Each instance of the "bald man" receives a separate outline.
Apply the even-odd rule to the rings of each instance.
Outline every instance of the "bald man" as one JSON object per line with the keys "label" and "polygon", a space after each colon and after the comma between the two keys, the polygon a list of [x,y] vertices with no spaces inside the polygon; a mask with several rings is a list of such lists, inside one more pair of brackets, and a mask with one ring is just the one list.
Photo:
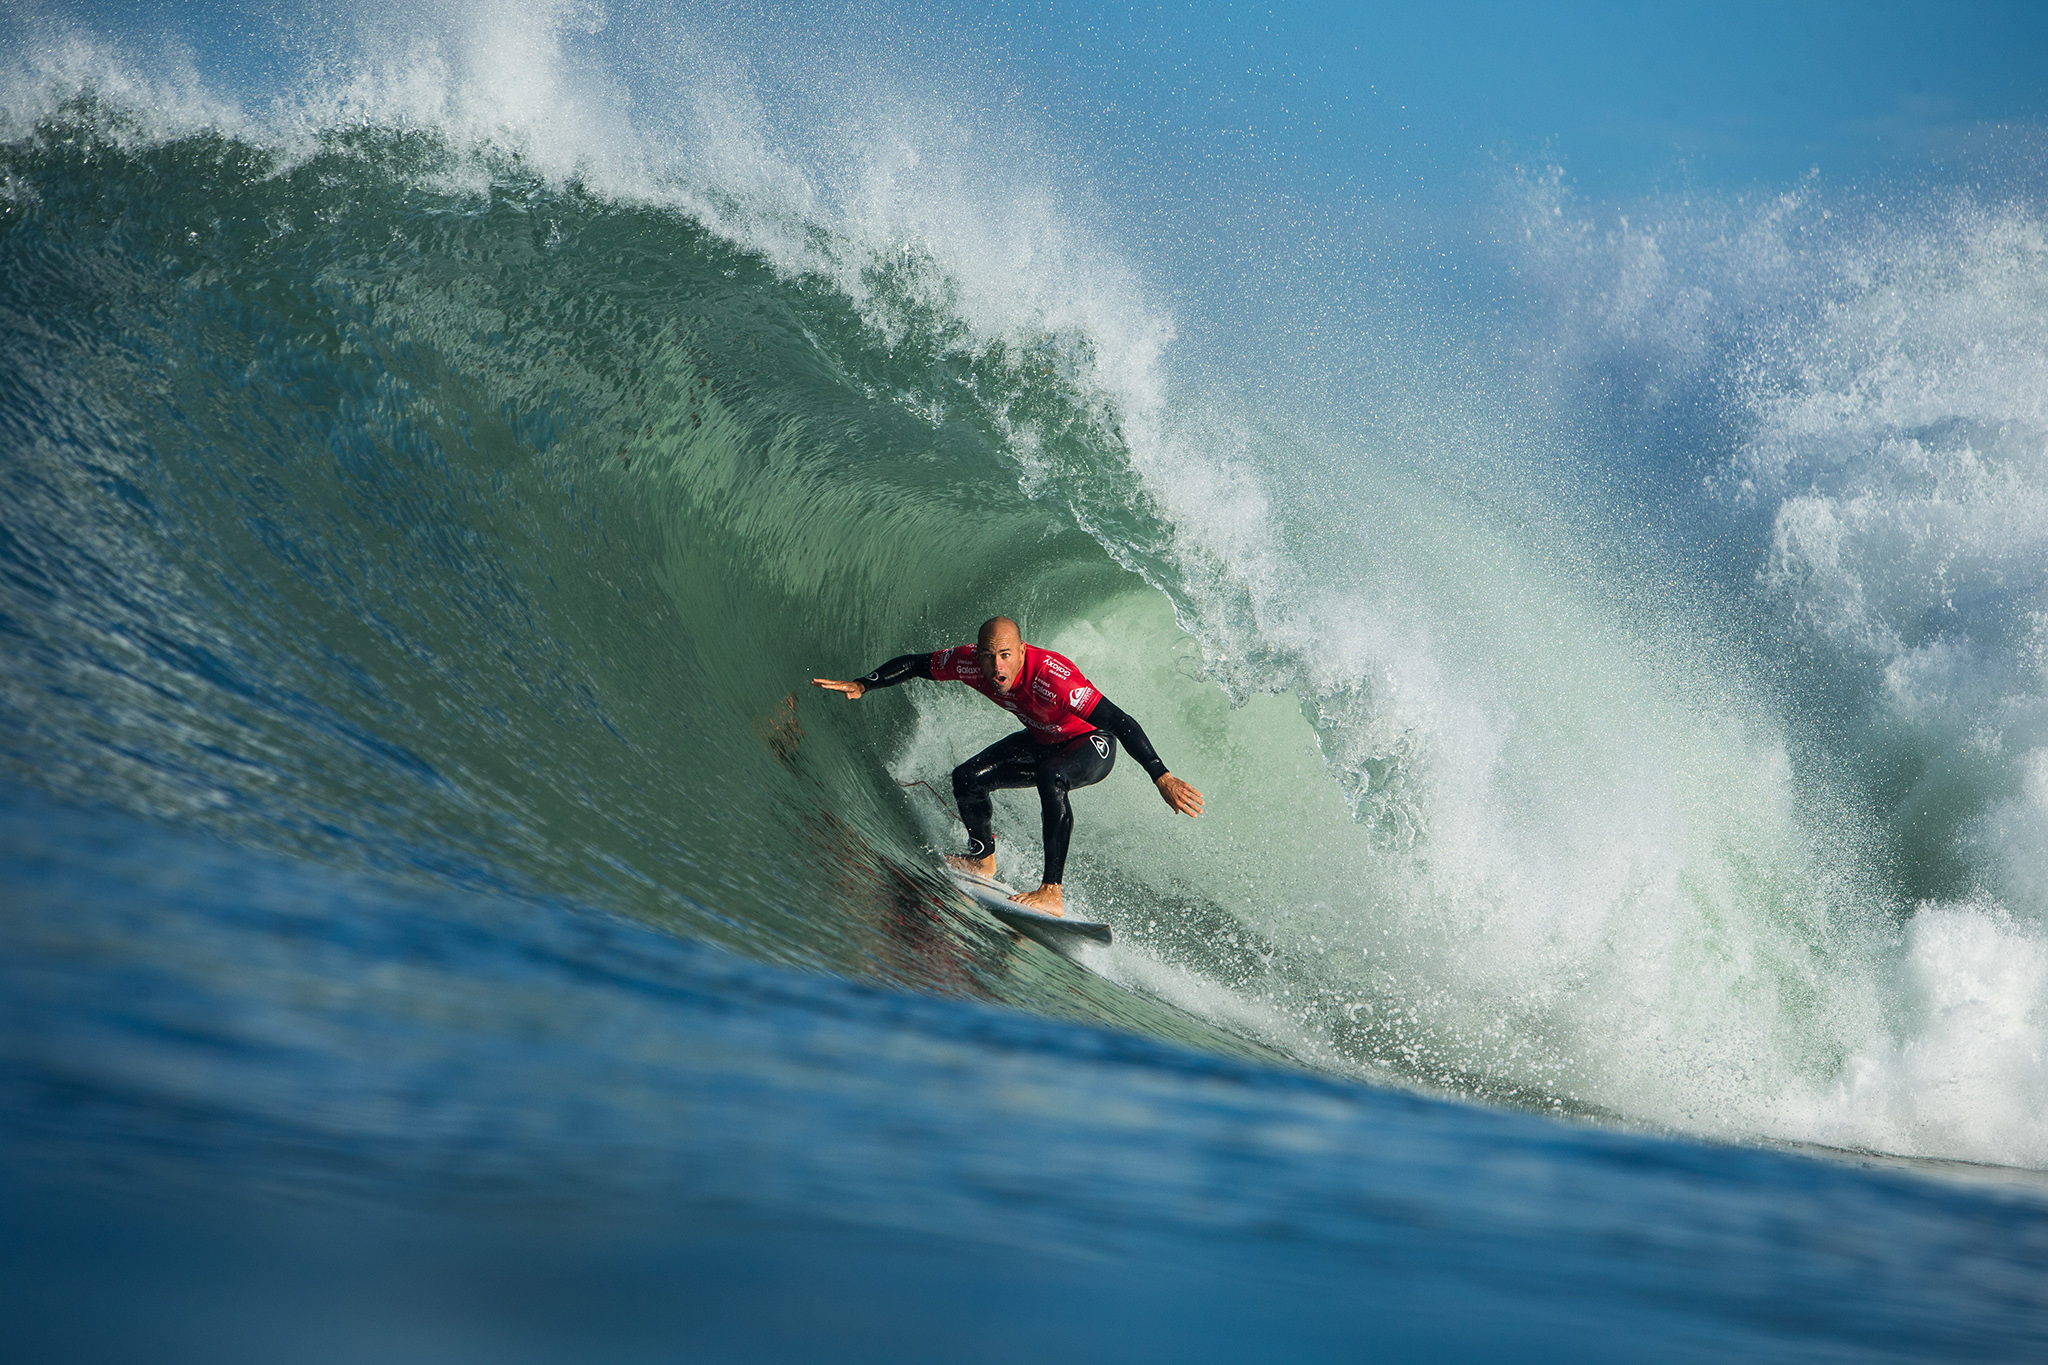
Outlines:
{"label": "bald man", "polygon": [[992,878],[996,870],[990,791],[1035,786],[1040,793],[1045,861],[1040,888],[1012,896],[1020,905],[1052,915],[1063,915],[1062,877],[1073,823],[1068,791],[1101,781],[1112,770],[1118,741],[1144,766],[1169,808],[1192,818],[1204,807],[1201,793],[1166,770],[1137,722],[1096,690],[1069,658],[1025,643],[1014,620],[999,615],[982,624],[976,643],[894,658],[859,680],[812,679],[813,685],[858,700],[868,691],[916,678],[964,683],[1019,719],[1025,728],[987,748],[952,771],[953,790],[967,831],[968,853],[945,858],[956,869]]}

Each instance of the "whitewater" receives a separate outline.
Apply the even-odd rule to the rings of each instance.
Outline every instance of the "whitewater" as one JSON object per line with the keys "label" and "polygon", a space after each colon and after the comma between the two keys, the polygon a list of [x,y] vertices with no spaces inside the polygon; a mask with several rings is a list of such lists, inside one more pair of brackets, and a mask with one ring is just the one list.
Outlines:
{"label": "whitewater", "polygon": [[[450,3],[293,14],[267,45],[229,22],[167,42],[40,8],[10,18],[0,124],[6,472],[0,743],[18,890],[140,908],[155,883],[92,849],[170,837],[179,877],[307,880],[467,924],[464,896],[564,907],[740,964],[1020,1010],[1047,1028],[1105,1026],[1263,1075],[1266,1067],[1604,1143],[1638,1133],[2032,1177],[2048,1160],[2048,214],[2023,179],[1886,193],[1828,184],[1598,200],[1542,159],[1503,158],[1451,195],[1330,222],[1308,207],[1220,224],[1195,190],[1149,202],[1035,96],[1001,48],[899,13]],[[946,888],[932,857],[959,839],[942,778],[1002,730],[977,698],[916,684],[845,707],[801,685],[962,639],[998,610],[1083,667],[1209,800],[1201,821],[1170,821],[1127,769],[1079,796],[1067,896],[1118,940],[1062,955],[997,932]],[[95,938],[55,911],[14,932],[20,951],[170,961],[240,1012],[329,996],[269,947],[240,969],[132,916]],[[11,1045],[9,1056],[158,1103],[285,1111],[299,1084]],[[437,974],[393,1019],[538,1008],[434,952]],[[1035,804],[997,802],[1004,873],[1025,879],[1038,860]],[[23,987],[23,1038],[67,1036],[65,992]],[[1301,1098],[1301,1149],[1364,1160],[1315,1125],[1337,1099]],[[886,1016],[877,1049],[906,1068],[921,1028]],[[910,1227],[880,1193],[833,1216]],[[349,944],[358,910],[306,932]],[[1025,1087],[1087,1087],[1058,1066]]]}

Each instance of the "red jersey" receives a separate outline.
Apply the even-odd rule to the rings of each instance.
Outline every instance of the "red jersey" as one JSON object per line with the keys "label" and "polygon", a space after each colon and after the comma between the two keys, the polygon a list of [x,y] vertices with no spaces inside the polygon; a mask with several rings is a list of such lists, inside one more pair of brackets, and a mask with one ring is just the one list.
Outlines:
{"label": "red jersey", "polygon": [[1003,692],[982,674],[976,645],[960,645],[936,651],[931,657],[931,675],[934,680],[959,682],[973,688],[1000,707],[1018,717],[1034,742],[1051,745],[1096,729],[1087,719],[1101,695],[1070,660],[1059,654],[1025,644],[1025,663],[1011,691]]}

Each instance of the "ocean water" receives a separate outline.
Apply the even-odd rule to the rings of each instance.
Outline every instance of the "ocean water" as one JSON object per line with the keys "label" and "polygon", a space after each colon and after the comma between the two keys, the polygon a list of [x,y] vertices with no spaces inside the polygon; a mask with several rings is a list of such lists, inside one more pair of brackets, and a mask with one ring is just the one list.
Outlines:
{"label": "ocean water", "polygon": [[[1526,54],[1649,55],[1564,117],[1549,78],[1469,86],[1519,40],[1512,23],[1428,95],[1413,23],[1352,16],[451,4],[379,7],[26,8],[7,17],[0,109],[0,868],[9,1335],[25,1358],[1081,1358],[2036,1359],[2048,1338],[2048,223],[2029,19],[1989,10],[1923,42],[1917,89],[1879,119],[1852,81],[1748,103],[1667,58],[1694,38],[1566,17]],[[943,777],[1005,726],[978,698],[914,684],[848,706],[803,684],[961,638],[996,610],[1080,663],[1210,801],[1200,822],[1171,819],[1130,767],[1079,796],[1069,898],[1116,928],[1116,945],[1055,950],[986,919],[935,872],[957,835]],[[1004,871],[1035,871],[1035,804],[998,803]],[[1780,34],[1793,52],[1833,48],[1834,29],[1801,19]],[[1861,69],[1897,75],[1910,24]]]}

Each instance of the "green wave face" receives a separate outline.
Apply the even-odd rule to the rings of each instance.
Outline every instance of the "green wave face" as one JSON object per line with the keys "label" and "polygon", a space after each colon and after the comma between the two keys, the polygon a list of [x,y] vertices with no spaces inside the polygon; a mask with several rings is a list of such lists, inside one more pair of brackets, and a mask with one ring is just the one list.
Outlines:
{"label": "green wave face", "polygon": [[240,841],[392,870],[574,897],[770,957],[1109,1017],[1231,1048],[1235,1043],[997,934],[942,890],[909,801],[882,764],[916,717],[895,695],[851,707],[806,686],[810,676],[856,676],[890,653],[965,639],[998,606],[1049,629],[1131,589],[1135,580],[1069,519],[1020,490],[1019,431],[1052,463],[1097,467],[1113,435],[1072,381],[1063,338],[976,346],[930,302],[930,273],[900,257],[865,267],[868,319],[826,279],[782,275],[676,212],[604,201],[401,133],[351,133],[294,162],[220,136],[125,149],[102,113],[82,109],[5,153],[14,198],[2,238],[14,307],[8,401],[21,454],[8,467],[12,632],[28,646],[6,680],[8,770],[75,795],[210,824]]}

